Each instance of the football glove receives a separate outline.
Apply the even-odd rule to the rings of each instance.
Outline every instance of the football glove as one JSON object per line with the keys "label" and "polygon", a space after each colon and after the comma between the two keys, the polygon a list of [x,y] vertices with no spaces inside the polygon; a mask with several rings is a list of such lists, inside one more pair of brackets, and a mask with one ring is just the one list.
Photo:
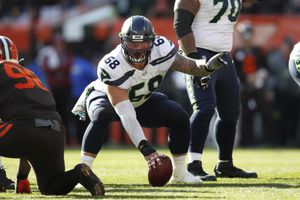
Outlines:
{"label": "football glove", "polygon": [[220,53],[219,53],[215,55],[208,60],[204,66],[206,71],[211,72],[215,71],[216,70],[217,70],[222,67],[226,67],[227,63],[224,59],[228,54],[229,53],[222,52]]}
{"label": "football glove", "polygon": [[31,193],[30,184],[30,183],[27,178],[25,179],[18,179],[16,185],[15,189],[15,193],[25,194],[29,194]]}

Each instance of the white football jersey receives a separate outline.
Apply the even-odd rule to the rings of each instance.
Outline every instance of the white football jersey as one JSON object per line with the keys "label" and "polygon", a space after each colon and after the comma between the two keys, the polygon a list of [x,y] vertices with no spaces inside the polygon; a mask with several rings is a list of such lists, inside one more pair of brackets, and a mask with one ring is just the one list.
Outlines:
{"label": "white football jersey", "polygon": [[143,70],[139,70],[132,67],[126,60],[122,52],[122,48],[120,44],[113,50],[102,58],[98,65],[97,73],[99,78],[94,82],[94,88],[101,91],[105,92],[103,88],[104,84],[113,85],[129,91],[128,96],[134,107],[137,107],[141,105],[148,99],[149,99],[153,91],[158,88],[164,77],[174,61],[177,50],[173,43],[164,37],[160,36],[155,39],[151,53],[148,62],[146,66]]}
{"label": "white football jersey", "polygon": [[233,39],[233,29],[238,17],[242,2],[242,0],[225,0],[221,1],[207,0],[200,0],[200,8],[194,19],[192,26],[192,29],[194,33],[196,42],[196,47],[207,49],[217,52],[226,51],[231,51],[232,47]]}
{"label": "white football jersey", "polygon": [[300,59],[300,42],[296,43],[298,44],[295,44],[293,49],[290,55],[291,58],[294,59]]}

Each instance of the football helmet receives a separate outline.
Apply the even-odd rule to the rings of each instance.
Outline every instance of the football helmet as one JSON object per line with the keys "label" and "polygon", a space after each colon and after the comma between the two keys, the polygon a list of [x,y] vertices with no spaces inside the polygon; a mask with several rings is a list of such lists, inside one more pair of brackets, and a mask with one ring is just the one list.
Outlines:
{"label": "football helmet", "polygon": [[0,63],[5,62],[3,61],[8,61],[18,63],[18,51],[16,46],[8,37],[4,36],[0,36]]}
{"label": "football helmet", "polygon": [[299,41],[294,47],[290,55],[289,60],[289,71],[292,77],[299,86],[300,86],[300,43]]}
{"label": "football helmet", "polygon": [[150,21],[146,18],[142,16],[137,15],[127,18],[122,26],[121,31],[119,34],[120,39],[124,54],[127,60],[133,63],[141,63],[145,61],[149,56],[153,47],[153,43],[155,38],[155,35],[153,27]]}

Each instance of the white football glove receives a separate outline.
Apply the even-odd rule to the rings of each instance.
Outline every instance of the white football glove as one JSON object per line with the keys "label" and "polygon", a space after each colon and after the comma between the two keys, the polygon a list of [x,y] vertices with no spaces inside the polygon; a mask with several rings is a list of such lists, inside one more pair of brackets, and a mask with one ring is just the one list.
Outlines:
{"label": "white football glove", "polygon": [[209,72],[212,72],[221,68],[221,67],[225,67],[227,66],[227,62],[224,59],[224,57],[228,55],[230,53],[225,52],[221,52],[217,54],[212,57],[206,62],[205,66],[205,70]]}

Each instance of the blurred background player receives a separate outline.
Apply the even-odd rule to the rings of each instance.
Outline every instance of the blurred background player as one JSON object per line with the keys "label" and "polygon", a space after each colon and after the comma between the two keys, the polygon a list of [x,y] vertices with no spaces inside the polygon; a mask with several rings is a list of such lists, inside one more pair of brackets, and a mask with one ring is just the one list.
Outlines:
{"label": "blurred background player", "polygon": [[[209,76],[205,76],[197,78],[193,76],[187,75],[186,80],[188,94],[194,111],[191,117],[191,126],[192,132],[190,150],[190,162],[187,169],[193,174],[202,178],[202,180],[208,180],[212,181],[216,180],[216,176],[223,177],[257,178],[256,172],[246,172],[234,166],[232,156],[236,131],[236,127],[240,112],[240,101],[238,80],[234,64],[230,54],[226,59],[228,67],[224,68]],[[220,52],[229,52],[232,50],[233,36],[233,29],[238,17],[242,2],[243,1],[239,0],[229,1],[225,0],[221,1],[203,0],[176,0],[174,7],[174,29],[178,38],[179,46],[188,57],[198,59],[208,59]],[[203,170],[201,159],[205,143],[209,130],[209,125],[216,108],[218,116],[215,123],[215,135],[219,153],[218,158],[218,163],[214,169],[215,175],[210,175]],[[243,2],[253,2],[256,0],[244,0]]]}
{"label": "blurred background player", "polygon": [[107,128],[112,121],[121,120],[123,126],[134,144],[140,151],[148,162],[149,168],[154,168],[161,163],[158,157],[158,152],[150,145],[145,137],[142,126],[151,128],[163,126],[169,128],[170,132],[169,137],[169,148],[172,154],[174,170],[173,177],[173,182],[198,183],[202,181],[195,177],[188,172],[186,168],[185,159],[189,144],[190,126],[188,115],[184,109],[177,103],[167,98],[167,96],[155,91],[160,84],[169,69],[199,76],[208,75],[225,64],[222,59],[223,53],[218,54],[206,63],[204,60],[196,60],[188,59],[178,54],[176,48],[173,43],[164,37],[155,35],[151,22],[146,18],[142,16],[132,16],[125,20],[120,33],[121,43],[113,50],[102,58],[98,65],[98,79],[90,84],[83,93],[76,104],[73,109],[73,114],[78,114],[81,118],[85,118],[85,106],[91,121],[84,134],[82,146],[82,151],[81,162],[91,166],[96,156],[100,150],[103,144]]}
{"label": "blurred background player", "polygon": [[[237,29],[237,33],[240,39],[237,47],[232,52],[236,69],[237,75],[239,78],[241,102],[241,116],[239,121],[240,125],[240,137],[239,144],[243,146],[251,146],[260,144],[263,141],[265,133],[273,133],[272,128],[270,113],[272,113],[272,98],[266,98],[267,94],[265,86],[265,82],[269,77],[268,69],[266,67],[265,56],[265,51],[259,46],[254,43],[255,30],[251,22],[246,20],[240,22],[236,25]],[[263,123],[265,125],[258,126]]]}
{"label": "blurred background player", "polygon": [[298,108],[298,104],[300,100],[300,89],[297,84],[290,75],[289,70],[289,58],[295,44],[295,42],[292,36],[287,35],[281,39],[279,47],[275,48],[268,52],[266,59],[270,74],[268,79],[269,83],[268,85],[272,88],[274,95],[274,107],[273,111],[276,117],[273,121],[273,126],[275,129],[270,135],[271,140],[273,144],[280,147],[289,146],[296,146],[298,128],[300,117],[300,113]]}
{"label": "blurred background player", "polygon": [[[61,118],[55,108],[55,102],[53,96],[32,71],[31,71],[19,64],[18,57],[18,51],[14,43],[8,38],[4,36],[0,36],[0,115],[2,121],[0,125],[0,156],[15,158],[21,158],[17,184],[17,193],[30,193],[30,187],[27,179],[30,168],[29,161],[35,172],[38,186],[41,193],[47,195],[61,195],[69,193],[75,186],[78,183],[82,184],[92,195],[104,195],[104,185],[86,164],[78,164],[72,169],[65,172],[64,154],[65,136],[65,129],[62,123]],[[23,190],[18,185],[18,184],[22,184]]]}
{"label": "blurred background player", "polygon": [[293,49],[290,55],[289,60],[289,71],[292,77],[299,86],[300,86],[300,42],[296,43],[298,44],[295,44]]}

